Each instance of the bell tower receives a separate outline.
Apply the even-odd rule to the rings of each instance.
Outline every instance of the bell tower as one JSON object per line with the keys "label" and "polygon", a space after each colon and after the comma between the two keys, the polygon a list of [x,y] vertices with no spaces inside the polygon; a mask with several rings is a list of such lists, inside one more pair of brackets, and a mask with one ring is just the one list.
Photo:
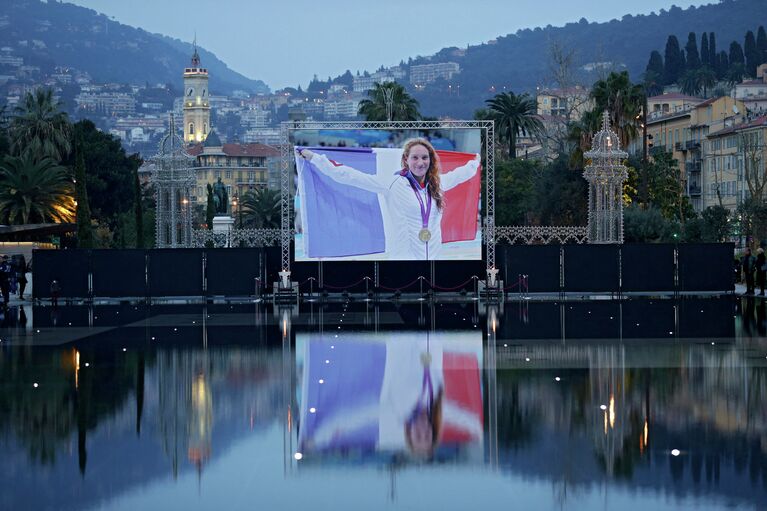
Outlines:
{"label": "bell tower", "polygon": [[194,53],[192,57],[190,67],[184,68],[183,113],[184,143],[196,143],[203,142],[210,131],[210,111],[207,69],[200,66],[200,58],[197,50],[195,37],[194,48]]}

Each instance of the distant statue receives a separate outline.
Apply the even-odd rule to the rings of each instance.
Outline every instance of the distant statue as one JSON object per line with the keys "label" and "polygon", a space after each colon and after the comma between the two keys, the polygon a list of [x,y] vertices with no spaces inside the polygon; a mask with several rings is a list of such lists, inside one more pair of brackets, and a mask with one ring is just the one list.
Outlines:
{"label": "distant statue", "polygon": [[225,186],[222,182],[220,176],[217,181],[213,186],[213,191],[214,209],[216,215],[223,214],[227,214],[228,204],[228,194]]}

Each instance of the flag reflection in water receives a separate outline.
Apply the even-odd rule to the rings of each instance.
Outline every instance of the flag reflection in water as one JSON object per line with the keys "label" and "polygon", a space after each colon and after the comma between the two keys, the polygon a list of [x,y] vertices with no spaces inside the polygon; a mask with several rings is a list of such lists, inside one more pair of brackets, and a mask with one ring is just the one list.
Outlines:
{"label": "flag reflection in water", "polygon": [[297,363],[300,377],[299,394],[300,418],[297,446],[305,459],[330,456],[373,458],[400,455],[416,460],[452,457],[481,459],[483,438],[482,373],[482,339],[480,332],[406,332],[381,335],[372,333],[324,334],[298,334],[296,344]]}

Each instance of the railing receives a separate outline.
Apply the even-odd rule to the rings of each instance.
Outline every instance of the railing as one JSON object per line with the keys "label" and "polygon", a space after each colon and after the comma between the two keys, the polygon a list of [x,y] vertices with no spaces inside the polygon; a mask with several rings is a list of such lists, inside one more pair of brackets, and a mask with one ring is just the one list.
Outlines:
{"label": "railing", "polygon": [[193,247],[199,248],[206,247],[214,248],[237,247],[253,247],[274,246],[279,244],[281,239],[281,229],[233,229],[230,231],[216,231],[204,229],[194,229],[192,232],[192,239]]}
{"label": "railing", "polygon": [[[584,244],[588,242],[588,228],[584,226],[498,226],[494,228],[496,244],[524,245],[545,244]],[[215,231],[204,229],[200,230],[194,229],[192,233],[192,240],[193,246],[198,248],[207,247],[215,248],[234,247],[251,247],[272,246],[279,245],[281,238],[281,229],[233,229],[229,231]],[[483,235],[487,234],[487,229],[483,228]],[[291,229],[291,236],[295,233]]]}
{"label": "railing", "polygon": [[700,141],[690,140],[691,141],[686,141],[685,144],[686,149],[699,149],[701,145]]}
{"label": "railing", "polygon": [[588,239],[588,228],[585,226],[495,226],[496,243],[519,244],[560,244],[571,243],[580,244],[587,243]]}

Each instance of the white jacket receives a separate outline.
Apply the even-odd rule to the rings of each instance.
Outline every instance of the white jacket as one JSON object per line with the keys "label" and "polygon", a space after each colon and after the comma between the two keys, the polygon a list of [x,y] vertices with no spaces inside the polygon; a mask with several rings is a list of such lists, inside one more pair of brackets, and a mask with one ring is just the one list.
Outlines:
{"label": "white jacket", "polygon": [[[386,250],[382,259],[399,260],[438,260],[442,245],[441,221],[443,213],[433,200],[427,227],[432,235],[428,242],[421,241],[418,235],[423,227],[420,204],[408,179],[398,171],[394,174],[385,176],[367,174],[345,165],[336,166],[324,155],[315,153],[311,161],[322,173],[337,182],[373,192],[378,194],[383,218],[386,244]],[[478,160],[472,160],[465,165],[455,169],[449,173],[440,175],[441,189],[444,192],[468,180],[475,175],[479,165]],[[427,189],[420,191],[425,208]],[[471,214],[476,214],[475,207],[471,205]]]}

